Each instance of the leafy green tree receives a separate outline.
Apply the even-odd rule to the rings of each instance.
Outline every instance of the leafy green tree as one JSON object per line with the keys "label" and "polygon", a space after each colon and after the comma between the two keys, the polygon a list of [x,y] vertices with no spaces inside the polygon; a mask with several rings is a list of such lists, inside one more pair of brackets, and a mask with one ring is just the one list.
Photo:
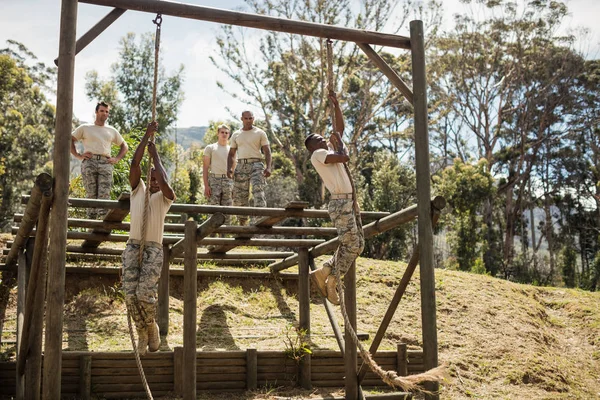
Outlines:
{"label": "leafy green tree", "polygon": [[450,247],[456,258],[456,265],[459,270],[470,271],[476,264],[477,260],[482,257],[484,248],[482,244],[485,226],[481,217],[481,211],[485,201],[494,196],[495,192],[494,182],[488,170],[487,161],[483,159],[474,164],[464,163],[456,158],[454,165],[445,169],[440,176],[435,178],[436,187],[447,200],[452,213],[446,214],[444,224],[453,227],[450,235]]}
{"label": "leafy green tree", "polygon": [[31,188],[35,176],[51,166],[45,165],[50,161],[52,138],[55,119],[55,109],[46,98],[47,89],[54,79],[55,69],[46,67],[43,63],[36,62],[37,58],[24,45],[10,40],[6,49],[0,50],[0,228],[6,227],[19,204],[21,194]]}
{"label": "leafy green tree", "polygon": [[[111,116],[109,122],[123,134],[135,129],[144,129],[152,117],[152,97],[154,73],[154,36],[150,33],[142,34],[138,43],[136,39],[136,34],[129,33],[120,40],[119,60],[111,66],[111,76],[106,80],[101,79],[97,71],[89,71],[86,75],[86,95],[91,100],[104,100],[111,104]],[[177,118],[177,114],[184,97],[182,88],[184,68],[182,64],[172,75],[166,75],[163,67],[159,67],[156,113],[160,128],[160,132],[166,132],[173,125]],[[158,135],[157,143],[161,142],[164,135]]]}
{"label": "leafy green tree", "polygon": [[[416,179],[414,170],[405,165],[400,164],[397,156],[388,150],[374,148],[372,153],[368,151],[361,161],[362,180],[363,189],[361,202],[363,209],[368,210],[387,211],[391,213],[396,212],[416,203]],[[411,232],[414,228],[414,224],[406,224],[367,240],[362,255],[379,259],[401,259],[406,257],[409,249]]]}

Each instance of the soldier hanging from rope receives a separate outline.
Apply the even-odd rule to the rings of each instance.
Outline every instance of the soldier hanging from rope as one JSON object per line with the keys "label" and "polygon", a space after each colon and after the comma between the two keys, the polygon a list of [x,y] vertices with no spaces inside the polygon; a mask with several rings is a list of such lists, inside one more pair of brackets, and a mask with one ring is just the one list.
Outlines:
{"label": "soldier hanging from rope", "polygon": [[[131,217],[130,236],[122,256],[123,268],[123,287],[128,311],[135,323],[138,334],[138,350],[141,355],[145,354],[148,348],[152,353],[158,350],[160,343],[158,326],[155,320],[157,301],[157,291],[163,260],[162,242],[165,216],[175,199],[175,194],[168,182],[166,172],[162,164],[155,145],[151,139],[158,128],[158,123],[154,121],[148,125],[146,132],[135,151],[131,165],[129,178],[132,191],[130,202],[130,211]],[[152,159],[154,167],[150,172],[149,189],[150,194],[147,215],[144,216],[146,185],[141,178],[142,172],[140,165],[146,146]],[[143,236],[142,229],[143,218],[147,218],[143,257],[140,263],[140,242]]]}
{"label": "soldier hanging from rope", "polygon": [[320,291],[331,303],[338,305],[340,301],[336,281],[342,278],[362,251],[364,247],[364,238],[360,216],[356,206],[354,189],[352,180],[344,163],[350,159],[341,137],[344,129],[343,115],[335,92],[330,90],[329,97],[334,109],[334,128],[328,142],[320,135],[312,133],[305,139],[305,146],[311,153],[311,161],[331,195],[328,210],[331,219],[336,227],[339,238],[339,246],[331,259],[325,262],[321,268],[311,272],[311,278]]}

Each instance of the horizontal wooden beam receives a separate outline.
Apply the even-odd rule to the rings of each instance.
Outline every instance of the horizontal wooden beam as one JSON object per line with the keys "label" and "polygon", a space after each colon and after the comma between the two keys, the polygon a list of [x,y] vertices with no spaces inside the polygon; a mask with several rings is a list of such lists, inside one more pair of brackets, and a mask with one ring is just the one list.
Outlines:
{"label": "horizontal wooden beam", "polygon": [[[247,278],[268,279],[275,278],[276,276],[267,271],[246,271],[228,270],[206,269],[198,269],[197,273],[198,277],[217,277],[240,278]],[[65,271],[68,274],[97,274],[118,275],[122,268],[108,267],[92,267],[66,266]],[[276,278],[291,279],[298,279],[297,273],[279,273]],[[169,275],[174,276],[183,276],[183,269],[169,269]],[[0,271],[10,270],[4,264],[0,264]]]}
{"label": "horizontal wooden beam", "polygon": [[[219,212],[228,215],[237,215],[260,216],[266,217],[275,216],[285,216],[289,218],[323,218],[330,219],[327,210],[318,210],[314,209],[302,210],[279,208],[243,207],[202,205],[174,203],[170,208],[170,212],[177,213],[185,213],[189,215],[198,214],[214,214]],[[96,199],[70,198],[68,201],[71,207],[85,208],[124,209],[129,209],[129,201],[123,201]],[[360,217],[364,220],[369,220],[378,219],[390,215],[388,212],[362,211]],[[22,204],[26,204],[29,198],[28,194],[22,197]]]}
{"label": "horizontal wooden beam", "polygon": [[165,0],[78,0],[82,3],[85,3],[119,8],[166,15],[225,24],[317,37],[407,49],[411,49],[410,38],[403,36],[363,30],[311,22],[291,20],[285,18],[220,9],[192,4],[179,3]]}
{"label": "horizontal wooden beam", "polygon": [[[214,246],[232,244],[234,243],[237,246],[253,246],[276,247],[309,247],[316,246],[324,242],[324,240],[312,239],[246,239],[224,238],[203,238],[198,245],[207,246]],[[95,240],[109,242],[127,242],[130,236],[121,234],[99,234],[83,232],[77,232],[69,231],[67,234],[67,239],[78,240]],[[163,244],[169,245],[173,245],[179,242],[184,237],[180,236],[171,236],[163,235]],[[13,227],[13,233],[16,233],[18,227]],[[34,229],[30,236],[35,236],[36,232]]]}
{"label": "horizontal wooden beam", "polygon": [[[217,228],[213,233],[226,234],[240,234],[281,235],[289,235],[316,236],[329,237],[337,235],[337,228],[329,227],[314,227],[276,226],[272,227],[252,226],[243,226],[225,225]],[[103,229],[108,230],[119,230],[130,231],[130,222],[111,222],[95,220],[68,218],[68,227],[73,228]],[[178,223],[165,223],[164,228],[165,232],[183,233],[184,229],[184,224]],[[23,214],[15,214],[14,221],[18,223],[22,221]]]}
{"label": "horizontal wooden beam", "polygon": [[[93,41],[97,37],[105,30],[122,15],[126,11],[125,9],[115,8],[76,41],[76,47],[75,54],[77,54]],[[58,65],[58,57],[54,61],[55,65],[59,66]]]}
{"label": "horizontal wooden beam", "polygon": [[[232,252],[221,254],[214,254],[203,252],[197,252],[197,258],[203,260],[209,260],[213,259],[220,260],[231,260],[244,259],[248,260],[257,259],[280,259],[289,257],[295,254],[294,252],[279,252],[275,251],[271,252]],[[111,255],[120,256],[125,248],[110,248],[102,247],[90,249],[75,245],[68,245],[66,249],[67,253],[75,253],[95,255]],[[3,254],[7,255],[10,249],[3,249]],[[13,244],[10,241],[6,243],[9,247]]]}
{"label": "horizontal wooden beam", "polygon": [[[416,219],[417,215],[417,204],[412,206],[364,226],[364,235],[366,239]],[[313,258],[332,252],[337,248],[339,241],[337,237],[314,247],[310,250],[309,254]],[[277,272],[295,265],[298,263],[298,256],[297,254],[284,260],[273,263],[270,267],[273,272]],[[440,211],[445,207],[446,203],[445,198],[438,196],[432,200],[432,207]]]}

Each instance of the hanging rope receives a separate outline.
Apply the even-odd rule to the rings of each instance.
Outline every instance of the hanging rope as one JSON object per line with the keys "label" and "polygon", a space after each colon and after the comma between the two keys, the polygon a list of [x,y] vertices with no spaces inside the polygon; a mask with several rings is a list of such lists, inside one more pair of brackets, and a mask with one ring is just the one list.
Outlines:
{"label": "hanging rope", "polygon": [[[363,346],[354,329],[347,313],[344,297],[344,288],[340,274],[337,271],[335,277],[340,300],[340,307],[345,325],[355,345],[358,349],[364,362],[388,385],[394,387],[399,388],[404,391],[417,391],[427,392],[417,385],[426,381],[439,381],[444,378],[444,371],[443,367],[432,369],[421,374],[401,377],[393,370],[387,371],[381,368],[373,358],[369,351]],[[355,184],[348,165],[344,163],[344,167],[351,184],[353,205],[357,227],[362,237],[364,236],[360,214],[360,208],[357,201]],[[333,72],[333,56],[332,41],[327,38],[327,68],[328,90],[335,92]],[[335,107],[330,101],[330,112],[334,131],[339,133],[335,116]]]}
{"label": "hanging rope", "polygon": [[[153,81],[152,104],[152,121],[156,121],[157,85],[158,87],[158,72],[160,44],[160,37],[162,20],[162,16],[159,12],[153,22],[156,26],[155,41],[154,74]],[[141,234],[139,255],[138,257],[140,268],[143,261],[149,206],[152,163],[152,159],[149,155],[148,162],[148,166],[146,178],[146,186]],[[134,351],[136,362],[141,378],[148,400],[154,400],[151,392],[144,372],[136,342],[133,328],[132,319],[127,307],[127,318],[130,337]],[[154,143],[154,134],[148,140]],[[140,313],[139,306],[137,312]],[[136,306],[138,305],[136,301]]]}

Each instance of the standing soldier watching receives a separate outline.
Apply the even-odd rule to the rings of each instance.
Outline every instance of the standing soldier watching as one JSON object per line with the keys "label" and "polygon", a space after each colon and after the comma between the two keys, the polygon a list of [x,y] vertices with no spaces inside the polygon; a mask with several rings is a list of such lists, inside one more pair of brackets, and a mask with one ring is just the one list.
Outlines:
{"label": "standing soldier watching", "polygon": [[[74,157],[82,161],[81,166],[82,179],[87,198],[94,199],[110,199],[110,194],[113,182],[113,166],[123,158],[127,152],[128,146],[118,131],[112,127],[106,124],[110,111],[110,106],[104,102],[99,102],[95,109],[95,124],[84,124],[75,129],[72,134],[71,153]],[[102,217],[106,213],[106,209],[88,209],[88,217],[92,219]],[[111,144],[121,147],[116,157],[111,156]],[[82,141],[84,151],[81,155],[77,150],[75,145],[76,141]]]}
{"label": "standing soldier watching", "polygon": [[[151,122],[148,126],[145,134],[135,151],[131,165],[129,179],[132,190],[130,201],[130,213],[131,217],[130,234],[126,247],[122,254],[123,273],[122,281],[126,305],[129,313],[135,323],[138,334],[138,350],[141,355],[145,354],[148,348],[152,353],[158,350],[160,343],[158,326],[155,319],[157,305],[158,285],[163,262],[163,251],[162,242],[165,217],[171,205],[175,199],[175,195],[167,180],[167,175],[157,152],[155,144],[149,139],[158,128],[157,122]],[[146,145],[155,167],[151,170],[149,189],[141,178],[142,171],[140,165]],[[146,190],[150,191],[148,206],[146,230],[142,260],[140,264],[140,248],[145,205]]]}
{"label": "standing soldier watching", "polygon": [[[228,141],[230,133],[230,128],[226,125],[219,125],[217,128],[218,141],[206,147],[204,151],[203,164],[203,178],[205,190],[204,191],[205,195],[208,199],[208,205],[214,205],[231,206],[233,203],[232,193],[233,187],[233,180],[227,176],[227,161],[230,148]],[[230,224],[231,215],[226,215],[225,220],[226,225]]]}
{"label": "standing soldier watching", "polygon": [[[250,185],[252,189],[254,207],[266,207],[266,199],[264,190],[266,185],[266,178],[271,175],[271,153],[267,136],[265,132],[259,128],[253,126],[254,118],[252,111],[243,111],[241,119],[244,126],[232,135],[227,162],[227,176],[234,179],[233,202],[235,206],[248,206]],[[246,225],[248,221],[248,216],[239,216],[240,225]],[[237,152],[237,165],[233,173],[236,154]],[[266,160],[263,164],[261,149]]]}

